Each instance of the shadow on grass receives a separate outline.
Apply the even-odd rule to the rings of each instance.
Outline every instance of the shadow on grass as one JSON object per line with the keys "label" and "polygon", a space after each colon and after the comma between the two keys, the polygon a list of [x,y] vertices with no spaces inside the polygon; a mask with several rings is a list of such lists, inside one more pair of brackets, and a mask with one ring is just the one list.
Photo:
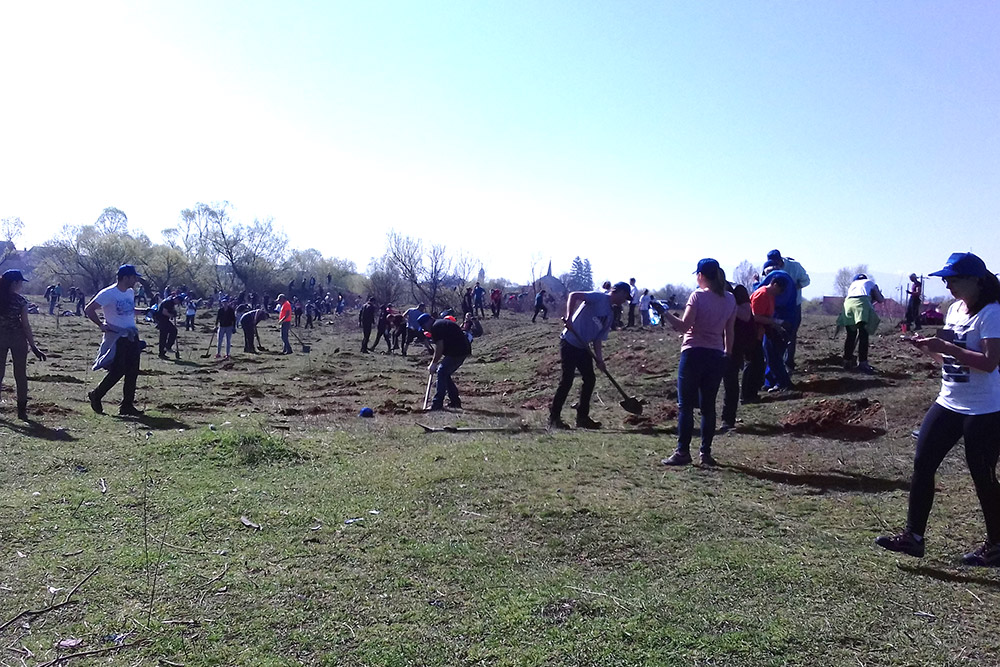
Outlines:
{"label": "shadow on grass", "polygon": [[727,463],[718,467],[759,479],[786,485],[811,487],[821,492],[836,491],[870,493],[880,493],[899,490],[906,491],[910,488],[910,480],[889,479],[845,472],[809,473],[799,474],[769,469],[759,469]]}
{"label": "shadow on grass", "polygon": [[903,571],[941,581],[957,583],[982,585],[996,590],[1000,590],[1000,581],[985,577],[971,576],[964,574],[922,565],[912,565],[899,563],[897,567]]}
{"label": "shadow on grass", "polygon": [[68,442],[78,440],[63,429],[53,429],[46,426],[31,419],[26,423],[15,421],[10,421],[0,418],[0,424],[24,436],[53,441],[63,441]]}
{"label": "shadow on grass", "polygon": [[186,423],[171,417],[160,417],[147,414],[137,417],[118,416],[117,418],[124,421],[134,421],[143,425],[152,430],[183,429],[190,428],[190,425]]}

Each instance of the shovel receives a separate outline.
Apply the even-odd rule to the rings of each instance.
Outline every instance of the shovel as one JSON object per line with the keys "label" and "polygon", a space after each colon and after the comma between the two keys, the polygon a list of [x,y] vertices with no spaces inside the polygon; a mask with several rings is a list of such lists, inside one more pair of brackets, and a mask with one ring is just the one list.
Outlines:
{"label": "shovel", "polygon": [[289,330],[300,345],[302,353],[308,354],[311,350],[311,346],[304,343],[300,337],[295,333],[293,329],[290,328]]}
{"label": "shovel", "polygon": [[212,344],[215,340],[216,334],[219,332],[216,330],[211,337],[205,353],[200,358],[210,358],[210,349]]}
{"label": "shovel", "polygon": [[425,396],[423,406],[423,410],[427,410],[428,403],[431,386],[433,375],[430,373],[428,373],[428,378],[425,392]]}
{"label": "shovel", "polygon": [[[623,400],[619,401],[619,405],[626,411],[632,414],[641,415],[643,411],[642,405],[638,398],[633,396],[631,398],[614,379],[605,366],[604,372],[612,384],[622,396]],[[580,340],[583,341],[575,332],[569,320],[563,319],[566,329]],[[585,347],[596,363],[596,356],[588,343]]]}

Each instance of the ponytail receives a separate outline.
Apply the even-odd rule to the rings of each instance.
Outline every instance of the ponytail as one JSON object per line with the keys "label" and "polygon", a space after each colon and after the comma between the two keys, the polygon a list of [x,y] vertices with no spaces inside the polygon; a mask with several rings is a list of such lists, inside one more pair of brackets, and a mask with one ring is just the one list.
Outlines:
{"label": "ponytail", "polygon": [[988,271],[985,275],[978,279],[979,293],[977,300],[974,304],[965,304],[970,315],[974,315],[981,311],[983,308],[991,303],[1000,303],[1000,281],[996,275]]}

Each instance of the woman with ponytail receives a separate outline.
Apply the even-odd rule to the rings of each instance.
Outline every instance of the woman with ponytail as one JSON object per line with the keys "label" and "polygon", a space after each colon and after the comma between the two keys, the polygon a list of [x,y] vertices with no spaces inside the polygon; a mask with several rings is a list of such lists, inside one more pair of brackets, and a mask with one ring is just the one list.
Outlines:
{"label": "woman with ponytail", "polygon": [[696,405],[701,409],[701,437],[700,460],[703,465],[716,465],[711,449],[716,423],[716,398],[728,359],[733,351],[736,305],[734,296],[726,290],[725,275],[715,259],[707,258],[698,262],[696,273],[698,288],[690,296],[681,318],[666,311],[664,318],[677,331],[684,334],[678,372],[678,443],[676,451],[669,457],[662,460],[663,465],[679,466],[691,463],[690,446],[694,423],[693,411]]}
{"label": "woman with ponytail", "polygon": [[1000,360],[1000,283],[980,258],[971,253],[953,253],[944,268],[929,275],[942,277],[948,289],[957,300],[949,307],[944,327],[936,336],[910,338],[910,342],[942,364],[942,380],[939,395],[924,417],[917,440],[905,531],[899,535],[878,537],[875,542],[879,547],[921,558],[925,551],[925,531],[935,492],[935,473],[947,454],[960,439],[964,440],[965,456],[986,523],[986,541],[960,559],[964,565],[1000,567],[1000,483],[997,478],[996,468],[1000,451],[1000,376],[997,371]]}
{"label": "woman with ponytail", "polygon": [[5,373],[8,350],[12,359],[16,388],[18,418],[24,421],[28,421],[26,410],[28,385],[27,380],[27,355],[29,348],[41,360],[45,360],[45,355],[36,346],[28,317],[28,302],[20,293],[25,280],[20,270],[7,270],[0,277],[0,353],[3,357],[0,361],[0,383]]}

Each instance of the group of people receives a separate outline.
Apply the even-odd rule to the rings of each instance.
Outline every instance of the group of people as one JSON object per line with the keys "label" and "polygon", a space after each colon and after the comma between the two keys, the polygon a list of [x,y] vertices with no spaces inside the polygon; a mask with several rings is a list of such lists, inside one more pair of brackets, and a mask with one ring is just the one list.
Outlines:
{"label": "group of people", "polygon": [[[967,566],[1000,566],[1000,483],[996,474],[1000,445],[1000,283],[981,258],[971,253],[954,253],[934,276],[941,277],[955,299],[945,318],[944,327],[932,336],[913,335],[908,342],[940,364],[942,373],[939,395],[927,412],[918,433],[905,531],[876,538],[877,546],[916,557],[924,556],[926,530],[935,492],[934,477],[946,454],[961,440],[986,524],[986,540],[960,559]],[[757,390],[769,383],[779,391],[790,385],[787,372],[795,367],[795,334],[801,321],[801,288],[808,285],[808,276],[798,263],[775,250],[770,253],[758,286],[752,291],[728,283],[718,262],[708,257],[696,263],[697,286],[679,316],[663,309],[664,321],[682,335],[677,385],[678,397],[677,447],[662,463],[668,466],[690,465],[695,407],[701,411],[700,464],[717,465],[711,449],[716,430],[716,397],[721,384],[725,386],[722,431],[734,426],[738,373],[743,369],[742,402],[753,402]],[[614,283],[607,291],[572,292],[567,299],[560,341],[561,376],[549,412],[550,429],[568,429],[561,414],[577,372],[583,380],[574,423],[585,430],[602,428],[589,414],[596,379],[594,368],[606,370],[603,347],[615,320],[615,309],[633,305],[635,281]],[[84,314],[104,334],[94,367],[108,373],[87,396],[94,412],[103,413],[103,399],[118,382],[124,379],[119,415],[142,416],[134,401],[142,342],[135,320],[135,284],[150,289],[133,265],[119,266],[115,283],[101,290],[84,309]],[[430,410],[461,406],[461,396],[452,376],[471,353],[472,337],[465,323],[476,319],[469,311],[461,325],[451,312],[436,318],[419,306],[397,314],[389,303],[379,308],[371,298],[361,310],[359,323],[365,331],[364,352],[374,320],[395,315],[405,326],[403,349],[416,338],[424,342],[433,354],[427,372],[438,380]],[[19,270],[9,270],[0,275],[0,381],[10,352],[14,368],[18,418],[27,420],[27,352],[45,360],[45,354],[37,347],[28,318],[28,302],[20,293],[26,280]],[[857,343],[857,367],[866,364],[867,331],[878,323],[872,307],[883,295],[866,274],[858,274],[849,288],[841,320],[849,332],[844,362],[849,366]],[[219,355],[225,339],[227,357],[237,322],[244,330],[247,351],[252,351],[257,323],[269,317],[269,307],[247,308],[242,314],[224,297],[217,318]],[[279,294],[279,320],[286,354],[291,351],[286,334],[293,321],[293,302]],[[909,295],[920,294],[915,279]]]}

